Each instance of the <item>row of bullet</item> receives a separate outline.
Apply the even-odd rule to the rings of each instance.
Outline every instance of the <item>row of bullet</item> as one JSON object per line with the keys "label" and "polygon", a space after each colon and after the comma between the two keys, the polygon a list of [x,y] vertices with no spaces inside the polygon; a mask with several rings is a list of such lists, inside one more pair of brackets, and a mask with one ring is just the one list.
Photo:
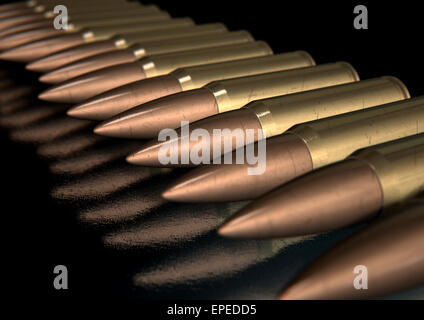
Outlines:
{"label": "row of bullet", "polygon": [[[181,176],[160,192],[163,199],[178,202],[223,202],[253,200],[226,221],[218,230],[219,235],[232,238],[255,239],[296,237],[327,232],[367,221],[380,215],[384,216],[341,243],[308,267],[279,296],[285,299],[351,298],[368,298],[402,290],[424,282],[424,207],[422,195],[424,187],[424,97],[411,98],[405,84],[390,75],[361,81],[354,67],[345,62],[316,65],[314,59],[305,51],[274,54],[266,42],[255,40],[248,31],[230,31],[221,23],[197,25],[189,18],[174,18],[154,5],[142,5],[121,0],[96,2],[63,1],[69,8],[69,29],[59,30],[53,28],[55,0],[15,3],[0,7],[0,59],[26,64],[26,70],[41,73],[40,82],[54,85],[38,95],[40,100],[61,104],[75,104],[56,109],[82,121],[71,122],[72,131],[84,130],[95,121],[104,121],[94,127],[95,140],[107,137],[147,140],[140,149],[128,155],[134,144],[117,145],[129,163],[146,167],[196,167],[196,163],[163,165],[159,159],[160,149],[168,142],[158,141],[157,135],[164,128],[178,129],[174,140],[179,158],[192,152],[200,142],[184,144],[180,128],[181,121],[190,121],[189,133],[202,128],[212,135],[215,129],[241,129],[236,139],[246,145],[247,130],[266,130],[266,171],[260,175],[248,175],[248,169],[254,165],[238,163],[200,166]],[[356,290],[352,284],[352,268],[358,264],[368,266],[371,286],[366,291]],[[26,86],[12,92],[15,101],[33,90]],[[217,147],[208,141],[201,141],[202,148]],[[218,142],[218,148],[224,151],[224,140]],[[5,95],[1,105],[11,102]],[[238,151],[234,148],[231,156],[234,160]],[[14,83],[4,83],[5,89]]]}

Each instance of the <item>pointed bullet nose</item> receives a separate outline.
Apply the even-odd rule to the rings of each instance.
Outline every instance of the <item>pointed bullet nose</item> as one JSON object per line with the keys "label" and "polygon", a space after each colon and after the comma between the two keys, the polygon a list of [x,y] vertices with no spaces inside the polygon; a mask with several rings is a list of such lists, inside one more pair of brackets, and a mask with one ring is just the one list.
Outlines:
{"label": "pointed bullet nose", "polygon": [[277,299],[280,300],[296,300],[300,299],[304,300],[306,298],[302,295],[301,291],[302,293],[302,284],[298,284],[298,285],[291,286],[287,288],[278,295]]}
{"label": "pointed bullet nose", "polygon": [[0,54],[0,59],[3,60],[10,61],[14,61],[15,56],[15,52],[14,54],[13,50],[9,50],[5,51],[1,53]]}
{"label": "pointed bullet nose", "polygon": [[95,128],[94,132],[101,135],[110,137],[123,138],[130,138],[128,139],[137,138],[142,138],[137,135],[133,136],[131,133],[131,128],[132,126],[130,118],[124,115],[120,116],[114,117],[112,119],[105,121],[101,123]]}
{"label": "pointed bullet nose", "polygon": [[39,77],[39,81],[43,83],[50,84],[58,84],[58,83],[66,81],[64,77],[62,77],[60,73],[54,71],[43,74]]}
{"label": "pointed bullet nose", "polygon": [[177,186],[173,186],[169,187],[165,190],[162,193],[162,198],[163,198],[169,201],[175,201],[173,202],[181,201],[185,194],[181,188],[180,189],[178,185]]}
{"label": "pointed bullet nose", "polygon": [[[182,120],[194,121],[212,115],[216,112],[215,100],[213,95],[209,91],[202,89],[196,89],[167,96],[141,105],[121,113],[104,123],[102,129],[102,134],[111,137],[136,139],[150,139],[156,137],[159,132],[163,129],[171,128],[172,129],[180,127]],[[123,96],[135,95],[133,90],[127,90]]]}
{"label": "pointed bullet nose", "polygon": [[0,31],[6,30],[13,27],[43,20],[45,20],[45,16],[38,14],[28,14],[24,15],[11,17],[4,19],[0,17]]}
{"label": "pointed bullet nose", "polygon": [[114,125],[114,123],[113,122],[109,124],[108,122],[104,122],[98,125],[93,129],[94,133],[99,135],[106,136],[114,136],[114,132],[117,131],[119,131],[119,125]]}
{"label": "pointed bullet nose", "polygon": [[40,100],[52,102],[66,102],[67,99],[64,97],[66,93],[66,92],[59,87],[56,88],[54,87],[41,92],[38,96],[38,97]]}
{"label": "pointed bullet nose", "polygon": [[256,238],[254,232],[256,225],[250,219],[246,219],[243,217],[237,217],[231,219],[218,228],[218,234],[222,236],[230,238],[245,239],[249,239]]}
{"label": "pointed bullet nose", "polygon": [[61,91],[64,97],[56,102],[75,103],[80,103],[85,100],[107,91],[128,83],[143,79],[145,75],[143,71],[135,64],[131,63],[111,67],[91,72],[71,79],[55,86],[55,91]]}
{"label": "pointed bullet nose", "polygon": [[86,74],[94,70],[84,68],[85,64],[84,62],[76,62],[65,66],[55,69],[44,74],[39,78],[40,82],[51,84],[57,84],[63,82],[68,81],[79,76]]}
{"label": "pointed bullet nose", "polygon": [[[135,73],[137,73],[136,69],[132,63],[137,60],[132,51],[126,50],[116,50],[114,51],[97,54],[71,62],[48,73],[42,80],[49,83],[56,83],[66,81],[73,78],[86,74],[97,71],[105,70],[105,72],[113,72],[111,68],[114,66],[120,65],[119,69],[120,69],[122,79]],[[108,42],[104,42],[103,46],[99,46],[105,50],[112,50],[110,46],[110,41]],[[74,51],[82,47],[81,52],[86,46],[79,46],[73,49]],[[93,43],[97,45],[97,42]]]}
{"label": "pointed bullet nose", "polygon": [[7,51],[3,53],[0,57],[2,59],[19,62],[28,62],[36,60],[58,51],[66,49],[83,43],[84,39],[80,33],[75,34],[69,34],[43,40],[32,42],[28,44],[22,45],[15,48]]}
{"label": "pointed bullet nose", "polygon": [[54,68],[54,63],[51,63],[51,60],[48,58],[43,58],[38,60],[37,60],[28,64],[27,64],[25,68],[30,71],[35,72],[43,73],[46,72],[52,68]]}
{"label": "pointed bullet nose", "polygon": [[158,160],[158,150],[155,144],[154,146],[144,148],[134,153],[127,156],[126,160],[128,163],[136,165],[151,166],[155,167],[156,166],[160,166],[160,164]]}
{"label": "pointed bullet nose", "polygon": [[18,32],[2,38],[0,38],[0,50],[8,50],[12,49],[31,43],[45,39],[51,37],[61,35],[63,32],[50,27],[46,28],[37,28],[34,30],[30,30],[23,32]]}
{"label": "pointed bullet nose", "polygon": [[[116,46],[112,40],[105,40],[101,41],[96,41],[92,43],[83,44],[48,56],[42,59],[36,61],[27,66],[31,71],[41,72],[46,73],[66,66],[69,67],[75,62],[84,59],[100,55],[102,53],[116,50]],[[79,74],[76,69],[72,74],[68,68],[63,71],[69,70],[66,75],[65,71],[61,80],[58,76],[57,82],[64,81],[76,76],[95,70],[95,69],[90,70],[84,69],[84,62],[81,66],[81,71]]]}

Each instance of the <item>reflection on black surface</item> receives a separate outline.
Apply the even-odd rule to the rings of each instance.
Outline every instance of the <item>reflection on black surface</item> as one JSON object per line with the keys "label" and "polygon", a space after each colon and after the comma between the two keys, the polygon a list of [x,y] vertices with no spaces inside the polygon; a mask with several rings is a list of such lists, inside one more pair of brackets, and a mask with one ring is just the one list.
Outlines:
{"label": "reflection on black surface", "polygon": [[65,114],[61,114],[53,117],[50,117],[44,121],[41,121],[23,128],[15,129],[10,132],[10,138],[14,141],[24,143],[28,143],[39,144],[54,140],[73,132],[89,127],[90,125],[94,125],[94,122],[85,120],[74,119],[69,117]]}
{"label": "reflection on black surface", "polygon": [[[79,207],[78,214],[80,220],[85,223],[96,224],[100,225],[105,224],[114,224],[119,225],[121,223],[133,220],[161,206],[167,202],[161,197],[161,193],[167,185],[173,176],[169,169],[154,169],[158,174],[150,179],[146,179],[139,181],[126,190],[121,192],[111,192],[110,195],[103,200],[95,203]],[[152,168],[144,168],[142,167],[137,169],[142,171],[147,169],[152,170]],[[134,171],[134,167],[130,167]]]}
{"label": "reflection on black surface", "polygon": [[265,262],[289,246],[304,241],[304,238],[294,238],[278,240],[259,241],[251,240],[240,241],[221,238],[217,236],[201,246],[193,246],[192,250],[166,261],[164,264],[156,264],[153,268],[140,272],[134,276],[134,283],[138,286],[144,287],[182,284],[186,285],[193,282],[209,280],[212,278],[229,277],[254,265]]}
{"label": "reflection on black surface", "polygon": [[101,143],[109,141],[109,139],[93,133],[90,127],[86,130],[82,130],[69,135],[64,136],[55,140],[40,145],[37,149],[37,154],[43,157],[51,159],[58,158],[62,158],[70,156],[75,153],[79,152],[87,148],[92,147]]}
{"label": "reflection on black surface", "polygon": [[[11,129],[15,129],[21,127],[27,126],[43,120],[61,112],[62,112],[69,107],[65,105],[50,105],[46,104],[40,105],[36,105],[36,102],[31,100],[27,101],[23,100],[15,101],[15,106],[20,104],[22,108],[25,107],[25,108],[0,117],[0,126]],[[7,105],[10,107],[12,105]]]}
{"label": "reflection on black surface", "polygon": [[[119,249],[141,247],[162,247],[178,245],[181,242],[188,241],[213,231],[227,218],[239,210],[244,203],[212,204],[185,204],[170,203],[162,206],[159,210],[146,216],[144,219],[140,219],[133,223],[130,227],[111,232],[104,237],[104,241],[105,245]],[[142,194],[130,200],[130,202],[122,203],[123,208],[131,207],[130,212],[139,212],[143,207],[144,203],[149,203],[150,199],[158,197],[153,193],[149,194]],[[120,212],[126,212],[121,209]]]}
{"label": "reflection on black surface", "polygon": [[[129,140],[131,141],[120,141],[115,143],[111,143],[106,146],[104,146],[89,148],[75,155],[53,162],[50,166],[51,172],[55,174],[81,174],[94,169],[118,159],[123,159],[130,153],[141,146],[140,142]],[[112,177],[111,184],[113,181]]]}
{"label": "reflection on black surface", "polygon": [[51,194],[53,198],[65,200],[87,200],[95,198],[104,197],[123,188],[128,187],[138,182],[145,180],[163,172],[163,169],[142,167],[138,168],[125,163],[120,163],[114,168],[107,168],[106,170],[102,170],[91,172],[85,176],[81,176],[77,178],[67,180],[62,184],[58,184],[52,189]]}
{"label": "reflection on black surface", "polygon": [[[9,115],[14,114],[19,111],[25,110],[25,109],[29,107],[34,103],[33,99],[25,97],[15,100],[2,104],[0,104],[0,110],[1,120],[0,125],[4,127],[12,127],[13,123],[7,121]],[[12,119],[13,121],[13,116]]]}
{"label": "reflection on black surface", "polygon": [[305,265],[316,255],[328,246],[328,241],[317,240],[304,238],[294,238],[274,240],[232,240],[219,237],[214,232],[207,237],[193,242],[187,242],[184,248],[165,256],[150,265],[144,263],[137,271],[133,278],[133,282],[141,291],[154,296],[156,292],[159,297],[172,298],[180,297],[185,298],[264,299],[271,299],[275,298],[280,289]]}

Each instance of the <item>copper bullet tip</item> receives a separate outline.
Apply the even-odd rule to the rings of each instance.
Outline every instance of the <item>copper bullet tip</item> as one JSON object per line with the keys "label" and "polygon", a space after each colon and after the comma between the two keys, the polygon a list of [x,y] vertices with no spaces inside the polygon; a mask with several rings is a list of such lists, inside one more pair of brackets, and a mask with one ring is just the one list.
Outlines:
{"label": "copper bullet tip", "polygon": [[138,165],[152,166],[153,167],[158,166],[157,153],[156,145],[151,147],[147,147],[142,149],[141,150],[129,155],[126,157],[126,161],[131,164]]}
{"label": "copper bullet tip", "polygon": [[0,59],[2,60],[13,61],[14,55],[13,50],[8,50],[6,51],[5,51],[1,53],[0,54]]}
{"label": "copper bullet tip", "polygon": [[[166,199],[173,201],[184,202],[224,202],[250,200],[258,197],[280,185],[304,173],[312,170],[312,162],[309,151],[302,139],[295,135],[291,134],[285,134],[268,139],[261,142],[266,143],[266,157],[265,161],[262,165],[264,171],[258,175],[248,175],[249,168],[257,167],[258,163],[250,164],[246,161],[243,163],[237,163],[236,151],[232,153],[232,162],[228,164],[224,164],[224,159],[221,158],[221,164],[207,165],[195,168],[172,183],[166,191]],[[257,150],[257,144],[254,149]]]}
{"label": "copper bullet tip", "polygon": [[[382,202],[382,193],[378,178],[372,168],[367,164],[358,160],[350,160],[317,170],[292,181],[252,202],[245,207],[219,229],[219,233],[228,237],[245,238],[264,238],[287,237],[321,233],[326,232],[351,225],[359,221],[369,218],[380,209]],[[351,199],[359,199],[353,203]]]}
{"label": "copper bullet tip", "polygon": [[[76,61],[108,51],[116,49],[113,41],[107,40],[102,41],[96,41],[92,43],[83,44],[57,53],[35,61],[27,65],[26,68],[31,71],[46,73],[46,72],[50,72],[56,69],[61,68]],[[42,82],[51,83],[56,83],[61,82],[73,77],[70,73],[67,77],[60,78],[57,74],[56,79],[53,77],[44,77]]]}
{"label": "copper bullet tip", "polygon": [[161,98],[131,109],[116,116],[100,124],[98,128],[103,135],[112,137],[125,138],[132,138],[147,139],[155,137],[162,129],[174,129],[180,127],[182,120],[195,121],[216,114],[217,110],[215,99],[210,91],[202,88],[179,93]]}
{"label": "copper bullet tip", "polygon": [[71,109],[69,115],[82,119],[99,120],[103,120],[108,119],[136,106],[164,96],[170,95],[181,91],[181,87],[178,81],[172,76],[165,75],[136,81],[120,87],[113,89],[87,100]]}
{"label": "copper bullet tip", "polygon": [[[134,54],[129,50],[117,50],[109,52],[101,53],[72,62],[64,66],[47,73],[40,78],[40,81],[47,83],[53,83],[53,84],[66,81],[91,72],[103,70],[107,70],[106,68],[119,65],[123,67],[122,71],[124,74],[128,72],[126,68],[126,64],[134,62],[137,60]],[[110,47],[110,42],[105,45]],[[85,46],[79,46],[74,50]],[[84,51],[83,47],[80,51]],[[134,65],[130,64],[135,69]],[[93,43],[97,45],[97,42]]]}
{"label": "copper bullet tip", "polygon": [[42,21],[47,19],[42,15],[38,14],[27,14],[25,15],[11,17],[4,19],[0,17],[0,31],[4,31],[14,27],[17,26],[34,22]]}
{"label": "copper bullet tip", "polygon": [[163,191],[161,195],[162,197],[163,198],[169,201],[181,201],[181,200],[184,196],[186,194],[185,192],[181,192],[182,188],[178,188],[180,187],[177,185],[176,186],[172,186]]}
{"label": "copper bullet tip", "polygon": [[85,74],[59,84],[48,90],[43,93],[43,98],[48,101],[51,101],[67,103],[79,103],[111,89],[118,87],[127,83],[139,80],[145,77],[143,70],[134,63],[125,64],[114,66]]}
{"label": "copper bullet tip", "polygon": [[[236,138],[245,142],[245,129],[255,129],[255,139],[257,139],[257,135],[260,124],[258,118],[250,109],[244,108],[243,109],[226,112],[209,117],[189,124],[189,134],[197,129],[203,129],[207,131],[210,137],[213,137],[215,129],[228,129],[232,132],[242,129],[236,135],[232,136],[233,145],[234,147]],[[161,142],[154,140],[148,142],[145,147],[131,157],[131,163],[148,166],[171,167],[182,167],[193,166],[192,162],[181,164],[181,154],[190,154],[194,145],[205,143],[209,146],[212,156],[214,145],[213,139],[204,142],[200,139],[199,141],[190,141],[190,143],[181,143],[181,136],[178,129],[177,131],[178,137],[175,138],[178,140],[178,163],[162,164],[159,160],[159,152],[164,144],[167,150],[171,142],[169,140]],[[221,154],[225,153],[223,143],[217,143],[221,148]],[[188,91],[182,93],[190,93]],[[239,134],[243,134],[240,138]]]}
{"label": "copper bullet tip", "polygon": [[[55,73],[55,70],[53,70],[53,71],[43,74],[37,79],[41,82],[47,84],[58,84],[58,83],[66,81],[66,80],[63,79],[60,74]],[[28,70],[38,72],[37,70],[30,70],[28,67]],[[39,61],[41,60],[36,60]]]}
{"label": "copper bullet tip", "polygon": [[39,59],[55,52],[69,48],[83,43],[83,38],[81,34],[77,33],[78,34],[68,34],[33,42],[14,48],[10,50],[6,51],[0,55],[0,59],[8,60],[18,62],[30,62]]}
{"label": "copper bullet tip", "polygon": [[38,29],[20,32],[3,37],[0,38],[0,50],[8,50],[30,43],[41,40],[46,38],[56,36],[54,35],[59,35],[63,32],[61,30],[57,30],[53,28],[36,28]]}

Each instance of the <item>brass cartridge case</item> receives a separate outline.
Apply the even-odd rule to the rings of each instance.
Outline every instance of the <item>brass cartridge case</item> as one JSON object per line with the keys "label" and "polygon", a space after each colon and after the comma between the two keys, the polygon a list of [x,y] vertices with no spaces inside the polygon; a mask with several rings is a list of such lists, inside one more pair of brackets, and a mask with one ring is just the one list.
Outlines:
{"label": "brass cartridge case", "polygon": [[174,52],[179,52],[198,49],[222,46],[242,43],[253,42],[254,39],[249,32],[243,30],[241,31],[235,31],[221,34],[211,35],[201,35],[177,39],[171,39],[167,41],[155,41],[142,43],[134,45],[131,50],[136,58]]}
{"label": "brass cartridge case", "polygon": [[312,91],[293,94],[286,96],[276,97],[254,101],[244,107],[253,111],[257,117],[263,130],[266,130],[267,137],[278,135],[284,132],[294,125],[305,122],[324,118],[336,115],[409,98],[410,96],[408,91],[404,84],[397,78],[387,76],[384,77],[361,81],[354,83],[330,87]]}
{"label": "brass cartridge case", "polygon": [[[84,18],[80,18],[78,17],[70,20],[68,24],[68,28],[64,31],[69,32],[74,32],[82,30],[84,28],[89,28],[99,26],[104,26],[109,27],[110,32],[116,33],[125,30],[143,30],[139,28],[137,29],[133,28],[139,23],[144,23],[154,21],[158,21],[167,20],[171,18],[168,12],[158,11],[160,12],[155,12],[138,14],[133,16],[125,17],[124,22],[122,17],[110,17],[102,19]],[[112,31],[117,30],[114,32]]]}
{"label": "brass cartridge case", "polygon": [[219,113],[226,112],[232,110],[239,109],[251,101],[286,94],[345,83],[353,82],[359,80],[359,76],[352,66],[345,62],[336,62],[338,63],[325,64],[312,67],[264,74],[225,80],[209,83],[203,87],[207,89],[212,93],[215,98]]}
{"label": "brass cartridge case", "polygon": [[252,58],[234,60],[212,64],[188,67],[178,69],[171,73],[160,77],[151,78],[147,80],[133,83],[107,92],[97,97],[87,101],[88,107],[84,107],[84,104],[80,105],[73,109],[70,113],[77,114],[93,115],[97,120],[103,120],[134,107],[171,94],[192,89],[197,89],[206,84],[214,80],[221,80],[251,75],[306,67],[315,65],[314,61],[309,54],[303,51],[291,52]]}
{"label": "brass cartridge case", "polygon": [[[424,102],[421,98],[421,109],[414,115],[414,110],[408,110],[407,113],[411,113],[419,120],[421,116],[421,122],[417,122],[417,128],[416,132],[422,132],[419,134],[413,135],[407,138],[390,142],[370,148],[357,151],[348,157],[351,159],[359,159],[368,163],[375,172],[379,179],[381,185],[383,196],[383,207],[386,207],[411,197],[423,191],[424,191],[424,133]],[[400,126],[405,126],[405,122],[401,120]]]}
{"label": "brass cartridge case", "polygon": [[158,19],[155,21],[141,21],[137,23],[129,23],[114,25],[108,25],[106,24],[98,26],[92,26],[89,21],[80,21],[70,26],[70,28],[64,31],[72,33],[79,31],[83,31],[83,37],[86,42],[108,39],[116,35],[124,32],[127,33],[143,32],[166,29],[175,27],[176,28],[186,26],[193,26],[194,24],[193,20],[187,17],[183,18],[169,19],[168,15],[160,13],[152,15]]}
{"label": "brass cartridge case", "polygon": [[249,42],[244,44],[194,50],[176,53],[157,55],[153,57],[145,57],[138,61],[139,65],[147,78],[156,76],[168,73],[178,68],[194,65],[208,64],[216,62],[233,60],[259,56],[270,55],[272,54],[272,50],[267,43],[260,41],[253,42]]}
{"label": "brass cartridge case", "polygon": [[424,132],[424,97],[417,98],[388,104],[376,107],[340,115],[320,120],[308,122],[294,127],[287,131],[297,136],[304,142],[308,149],[310,154],[313,168],[314,169],[342,160],[356,150],[368,147],[382,143],[420,133]]}
{"label": "brass cartridge case", "polygon": [[113,40],[116,47],[121,49],[129,47],[145,41],[156,41],[166,39],[178,39],[183,37],[187,37],[200,35],[224,33],[228,31],[227,27],[221,23],[211,23],[200,25],[195,25],[192,19],[186,18],[182,18],[178,19],[173,19],[161,22],[161,23],[169,26],[165,29],[165,27],[149,31],[127,32],[115,36]]}
{"label": "brass cartridge case", "polygon": [[296,52],[285,53],[247,59],[243,59],[227,62],[183,68],[178,69],[172,72],[170,76],[175,77],[178,81],[183,91],[199,88],[207,84],[212,81],[217,81],[227,79],[240,77],[263,73],[267,73],[297,68],[315,66],[315,62],[311,56],[306,51],[294,51]]}

